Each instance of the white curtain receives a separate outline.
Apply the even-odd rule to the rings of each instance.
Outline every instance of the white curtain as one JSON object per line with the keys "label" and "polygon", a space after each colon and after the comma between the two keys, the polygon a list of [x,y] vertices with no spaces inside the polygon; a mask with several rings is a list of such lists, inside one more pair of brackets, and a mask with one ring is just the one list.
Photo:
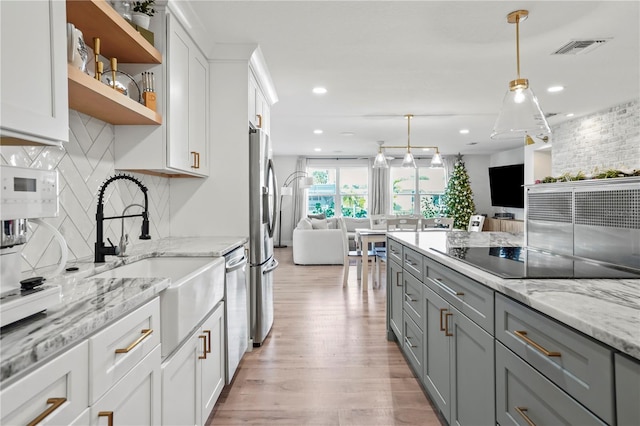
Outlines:
{"label": "white curtain", "polygon": [[456,155],[452,155],[450,156],[443,156],[443,162],[445,170],[446,181],[447,183],[449,179],[453,173],[455,166],[457,156]]}
{"label": "white curtain", "polygon": [[389,206],[389,177],[390,175],[389,168],[371,168],[371,186],[370,215],[384,215],[388,214]]}
{"label": "white curtain", "polygon": [[[292,185],[293,189],[293,205],[292,224],[291,229],[294,229],[302,217],[306,216],[306,212],[305,209],[306,205],[305,201],[305,190],[300,188],[299,183],[301,179],[295,179]],[[302,173],[306,173],[307,163],[307,157],[298,157],[296,164],[296,172],[300,172],[300,176]]]}

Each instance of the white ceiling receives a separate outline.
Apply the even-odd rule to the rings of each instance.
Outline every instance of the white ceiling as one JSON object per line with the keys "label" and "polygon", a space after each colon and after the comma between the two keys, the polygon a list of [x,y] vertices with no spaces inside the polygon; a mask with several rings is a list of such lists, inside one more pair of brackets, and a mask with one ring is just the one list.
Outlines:
{"label": "white ceiling", "polygon": [[[406,145],[407,129],[403,114],[412,113],[411,145],[438,145],[442,154],[487,154],[521,146],[522,140],[493,141],[489,137],[509,81],[516,78],[515,26],[506,22],[507,13],[519,9],[529,9],[529,18],[520,25],[521,77],[528,78],[544,112],[559,114],[549,119],[550,126],[569,119],[564,115],[572,113],[579,117],[640,96],[640,1],[313,1],[218,1],[197,0],[177,2],[194,28],[205,28],[204,40],[215,43],[257,43],[261,47],[279,98],[272,108],[271,131],[275,155],[374,156],[379,139],[390,145]],[[562,56],[551,53],[572,39],[606,38],[612,40],[588,53]],[[329,93],[319,96],[311,93],[313,86],[325,86]],[[566,88],[562,93],[548,93],[546,88],[560,84]],[[324,133],[316,136],[313,129],[322,129]],[[469,134],[461,135],[459,129],[469,129]]]}

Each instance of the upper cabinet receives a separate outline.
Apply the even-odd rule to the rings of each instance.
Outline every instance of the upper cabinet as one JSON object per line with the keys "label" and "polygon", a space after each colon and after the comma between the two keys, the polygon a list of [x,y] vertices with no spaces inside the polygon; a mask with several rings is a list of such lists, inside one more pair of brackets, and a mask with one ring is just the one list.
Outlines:
{"label": "upper cabinet", "polygon": [[65,3],[54,0],[33,2],[17,1],[0,1],[0,69],[2,74],[0,89],[2,94],[0,104],[0,140],[2,145],[26,145],[33,144],[56,145],[69,140],[68,119],[66,47]]}
{"label": "upper cabinet", "polygon": [[267,102],[262,90],[252,69],[249,78],[249,109],[248,113],[249,117],[249,121],[254,127],[259,128],[265,131],[265,133],[270,134],[270,104]]}
{"label": "upper cabinet", "polygon": [[[116,58],[119,64],[135,63],[140,64],[159,64],[163,61],[161,53],[145,39],[104,0],[73,1],[66,1],[67,22],[74,24],[82,32],[85,43],[93,49],[95,36],[101,39],[100,54],[106,58]],[[162,123],[161,114],[124,95],[68,64],[68,85],[69,107],[112,124],[157,125]],[[109,67],[107,62],[105,70]]]}

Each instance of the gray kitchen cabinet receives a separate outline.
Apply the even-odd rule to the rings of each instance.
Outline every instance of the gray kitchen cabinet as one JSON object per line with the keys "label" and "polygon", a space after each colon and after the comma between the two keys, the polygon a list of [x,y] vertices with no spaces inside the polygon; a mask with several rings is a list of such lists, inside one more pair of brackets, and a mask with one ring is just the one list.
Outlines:
{"label": "gray kitchen cabinet", "polygon": [[417,377],[421,377],[423,369],[423,333],[421,328],[409,316],[405,315],[403,318],[403,337],[402,348],[405,355],[413,369]]}
{"label": "gray kitchen cabinet", "polygon": [[[389,328],[388,332],[393,332],[398,342],[403,342],[403,284],[403,272],[401,266],[389,258],[387,265],[387,275],[388,279],[387,290],[388,312],[388,320]],[[392,340],[394,337],[389,334],[387,339]]]}
{"label": "gray kitchen cabinet", "polygon": [[0,6],[0,73],[2,77],[0,85],[1,98],[0,107],[2,113],[0,121],[0,144],[15,145],[58,145],[62,142],[67,142],[69,138],[67,79],[67,54],[65,2],[53,0],[35,2],[13,1],[1,1]]}
{"label": "gray kitchen cabinet", "polygon": [[516,425],[526,426],[537,425],[605,425],[602,421],[503,345],[496,340],[496,385],[497,421],[501,426]]}
{"label": "gray kitchen cabinet", "polygon": [[615,354],[614,358],[615,366],[616,399],[617,417],[618,426],[635,426],[640,425],[640,361],[632,359],[629,357],[619,354]]}

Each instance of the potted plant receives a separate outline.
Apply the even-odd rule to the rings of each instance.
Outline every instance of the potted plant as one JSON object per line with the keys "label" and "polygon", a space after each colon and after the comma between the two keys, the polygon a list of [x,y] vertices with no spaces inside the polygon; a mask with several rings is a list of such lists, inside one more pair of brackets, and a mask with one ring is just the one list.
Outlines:
{"label": "potted plant", "polygon": [[152,8],[156,0],[143,0],[133,2],[133,12],[132,18],[134,23],[144,28],[144,29],[148,29],[150,24],[150,19],[155,13],[155,9]]}

